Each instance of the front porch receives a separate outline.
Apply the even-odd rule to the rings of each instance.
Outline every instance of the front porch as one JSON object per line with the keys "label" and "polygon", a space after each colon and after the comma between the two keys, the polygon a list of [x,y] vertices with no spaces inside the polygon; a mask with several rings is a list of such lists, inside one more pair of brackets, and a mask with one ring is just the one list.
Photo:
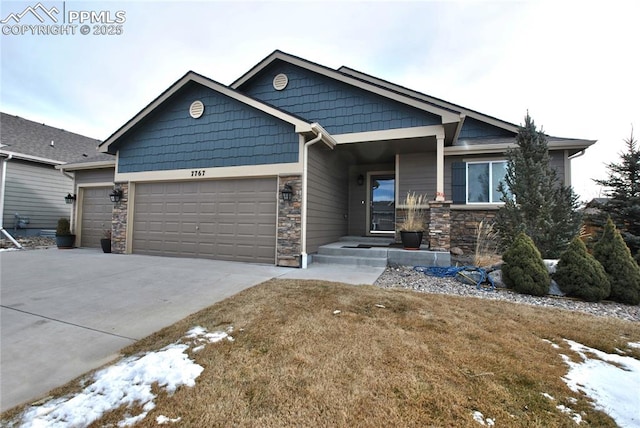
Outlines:
{"label": "front porch", "polygon": [[451,254],[447,251],[437,251],[429,250],[424,244],[420,250],[405,250],[390,237],[343,236],[339,241],[320,246],[315,254],[311,255],[311,263],[334,264],[358,266],[384,267],[388,265],[417,266],[436,266],[445,267],[451,265]]}

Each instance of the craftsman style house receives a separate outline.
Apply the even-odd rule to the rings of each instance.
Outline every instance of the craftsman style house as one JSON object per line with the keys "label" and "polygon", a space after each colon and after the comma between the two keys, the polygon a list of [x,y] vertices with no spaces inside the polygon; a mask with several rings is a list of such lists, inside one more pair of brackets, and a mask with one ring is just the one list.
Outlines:
{"label": "craftsman style house", "polygon": [[[99,180],[96,171],[71,165],[64,169],[76,171],[76,185],[79,191],[93,180],[105,184],[111,171],[119,199],[113,210],[113,251],[273,263],[285,266],[305,266],[320,246],[348,235],[395,237],[397,220],[403,215],[402,201],[408,192],[425,193],[430,201],[426,207],[429,224],[424,243],[432,250],[448,252],[451,246],[467,247],[468,226],[495,213],[500,201],[495,189],[505,173],[505,151],[514,145],[518,126],[345,67],[335,70],[276,50],[229,86],[224,85],[190,71],[99,145],[99,151],[117,156],[115,171],[103,167]],[[570,159],[587,148],[595,141],[549,137],[550,156],[561,178],[570,185]]]}

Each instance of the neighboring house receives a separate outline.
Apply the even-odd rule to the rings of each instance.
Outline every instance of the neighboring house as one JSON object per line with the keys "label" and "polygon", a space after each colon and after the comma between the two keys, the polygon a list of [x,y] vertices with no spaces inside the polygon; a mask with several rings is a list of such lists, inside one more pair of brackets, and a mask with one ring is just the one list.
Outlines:
{"label": "neighboring house", "polygon": [[69,218],[72,212],[71,206],[65,203],[65,196],[73,192],[73,177],[62,173],[56,166],[73,161],[96,155],[96,148],[100,141],[5,113],[0,113],[0,177],[5,177],[4,182],[0,184],[0,189],[4,188],[4,194],[0,194],[0,206],[5,207],[2,211],[2,225],[9,233],[19,235],[38,235],[43,230],[56,230],[58,218],[65,217]]}
{"label": "neighboring house", "polygon": [[[518,126],[345,67],[334,70],[276,50],[229,86],[189,71],[100,145],[99,151],[117,156],[114,183],[124,194],[113,210],[113,252],[209,258],[270,263],[288,266],[305,266],[318,247],[346,235],[395,237],[395,224],[403,215],[402,201],[408,192],[425,193],[430,201],[426,207],[429,226],[424,241],[434,250],[449,252],[450,246],[470,247],[474,223],[494,215],[500,203],[495,189],[505,170],[505,151],[515,145]],[[570,184],[570,160],[595,141],[548,137],[551,160],[565,184]]]}

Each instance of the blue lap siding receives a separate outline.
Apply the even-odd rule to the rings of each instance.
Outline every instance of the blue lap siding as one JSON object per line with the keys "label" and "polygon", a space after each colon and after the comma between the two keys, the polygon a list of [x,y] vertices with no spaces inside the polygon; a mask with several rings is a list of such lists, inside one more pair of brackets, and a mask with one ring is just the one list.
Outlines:
{"label": "blue lap siding", "polygon": [[[254,165],[297,162],[299,141],[293,125],[194,82],[190,82],[118,142],[119,153],[118,168],[119,173],[167,170]],[[189,107],[194,100],[201,100],[205,106],[204,114],[198,120],[189,116]]]}
{"label": "blue lap siding", "polygon": [[[329,133],[340,134],[434,125],[442,124],[440,116],[421,110],[406,105],[348,84],[297,66],[277,60],[238,88],[241,92],[296,115],[310,122],[319,122]],[[288,76],[288,84],[284,90],[278,91],[273,88],[273,79],[279,72]]]}

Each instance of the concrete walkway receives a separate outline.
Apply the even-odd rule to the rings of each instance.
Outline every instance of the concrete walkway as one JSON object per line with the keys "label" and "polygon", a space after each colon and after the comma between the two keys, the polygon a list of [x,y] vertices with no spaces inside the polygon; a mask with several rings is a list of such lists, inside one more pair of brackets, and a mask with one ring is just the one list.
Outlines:
{"label": "concrete walkway", "polygon": [[313,264],[305,270],[263,265],[209,260],[127,255],[103,254],[100,250],[86,249],[62,250],[50,249],[0,252],[0,410],[4,411],[16,405],[40,398],[50,390],[106,363],[117,357],[120,349],[191,314],[252,286],[273,278],[316,279],[357,284],[372,284],[385,269]]}

